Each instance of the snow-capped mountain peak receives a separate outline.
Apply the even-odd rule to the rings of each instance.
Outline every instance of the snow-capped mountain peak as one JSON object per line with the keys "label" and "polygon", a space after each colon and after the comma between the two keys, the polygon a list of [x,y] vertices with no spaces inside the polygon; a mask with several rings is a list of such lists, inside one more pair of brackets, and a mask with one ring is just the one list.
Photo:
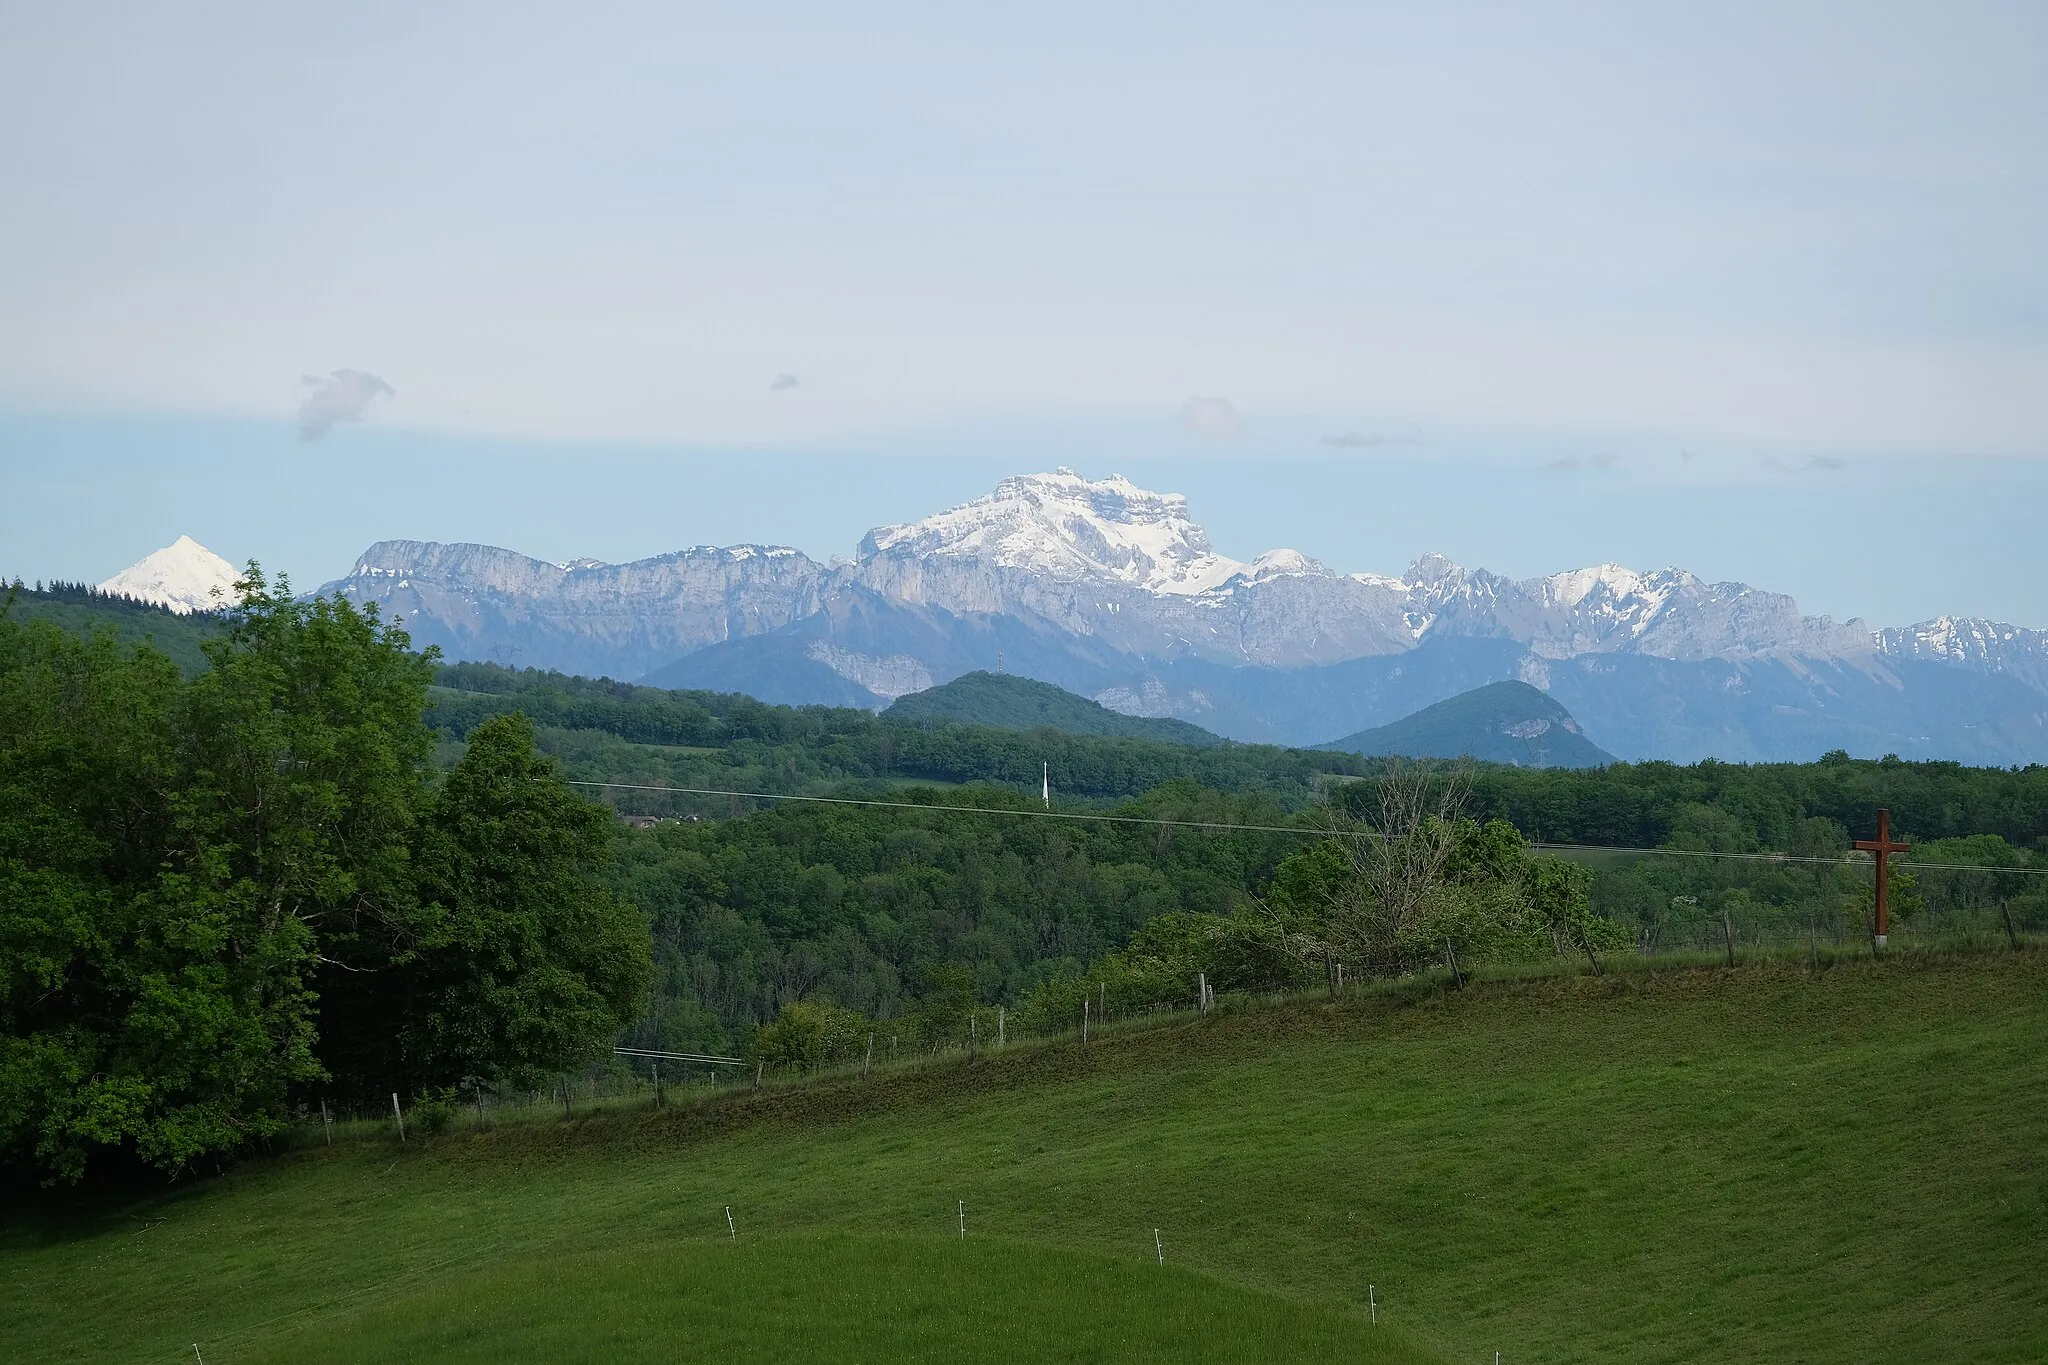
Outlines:
{"label": "snow-capped mountain peak", "polygon": [[1005,478],[993,493],[914,523],[877,528],[862,542],[862,562],[885,556],[972,558],[993,567],[1043,573],[1062,580],[1107,580],[1161,594],[1190,595],[1219,585],[1247,567],[1212,550],[1205,530],[1189,518],[1184,496],[1143,490],[1120,475],[1094,482],[1067,468],[1050,473]]}
{"label": "snow-capped mountain peak", "polygon": [[1262,582],[1281,577],[1334,577],[1332,571],[1318,561],[1297,550],[1284,548],[1265,552],[1240,571],[1242,579],[1249,582]]}
{"label": "snow-capped mountain peak", "polygon": [[234,566],[191,538],[182,534],[172,545],[157,550],[99,585],[101,591],[158,604],[180,614],[218,609],[235,601],[234,584],[240,575]]}
{"label": "snow-capped mountain peak", "polygon": [[1632,597],[1645,588],[1645,576],[1621,565],[1606,563],[1532,580],[1526,585],[1536,597],[1549,605],[1565,608],[1576,607],[1604,589],[1607,596],[1617,599]]}

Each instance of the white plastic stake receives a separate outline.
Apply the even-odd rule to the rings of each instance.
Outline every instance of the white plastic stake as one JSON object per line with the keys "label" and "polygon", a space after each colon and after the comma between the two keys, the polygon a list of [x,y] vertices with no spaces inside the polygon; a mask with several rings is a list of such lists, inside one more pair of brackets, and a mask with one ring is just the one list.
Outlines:
{"label": "white plastic stake", "polygon": [[959,1235],[964,1241],[964,1200],[957,1201],[958,1206],[959,1224]]}
{"label": "white plastic stake", "polygon": [[998,1006],[998,1048],[1003,1047],[1006,1041],[1005,1028],[1005,1014],[1003,1006]]}
{"label": "white plastic stake", "polygon": [[1376,1325],[1376,1306],[1375,1287],[1369,1283],[1369,1308],[1370,1320],[1373,1325]]}
{"label": "white plastic stake", "polygon": [[1163,1266],[1163,1244],[1160,1237],[1160,1230],[1155,1227],[1155,1248],[1158,1264]]}
{"label": "white plastic stake", "polygon": [[393,1092],[391,1098],[399,1135],[402,1144],[406,1141],[402,1113],[397,1092]]}
{"label": "white plastic stake", "polygon": [[730,1206],[725,1206],[725,1215],[728,1221],[729,1237],[736,1242],[736,1227]]}

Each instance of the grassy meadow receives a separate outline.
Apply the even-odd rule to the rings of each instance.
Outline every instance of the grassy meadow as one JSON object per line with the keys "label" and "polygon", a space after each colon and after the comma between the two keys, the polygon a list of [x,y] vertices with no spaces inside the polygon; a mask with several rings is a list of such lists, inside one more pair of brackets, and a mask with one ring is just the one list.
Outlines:
{"label": "grassy meadow", "polygon": [[170,1361],[371,1360],[1138,1360],[1631,1361],[2038,1361],[2048,1352],[2048,955],[2034,950],[1705,968],[1631,964],[1602,976],[1506,977],[1454,992],[1426,981],[1063,1042],[697,1102],[532,1121],[405,1144],[370,1134],[309,1146],[151,1197],[15,1201],[0,1233],[0,1359]]}

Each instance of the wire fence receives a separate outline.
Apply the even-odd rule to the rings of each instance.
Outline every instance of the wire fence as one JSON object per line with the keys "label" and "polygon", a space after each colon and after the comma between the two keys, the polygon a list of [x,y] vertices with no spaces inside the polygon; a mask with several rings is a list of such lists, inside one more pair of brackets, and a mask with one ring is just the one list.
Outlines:
{"label": "wire fence", "polygon": [[[965,1033],[931,1041],[888,1031],[889,1021],[876,1021],[868,1043],[859,1049],[829,1051],[807,1062],[772,1064],[762,1057],[685,1060],[650,1049],[624,1049],[531,1090],[474,1088],[464,1093],[344,1105],[332,1100],[307,1107],[277,1145],[286,1150],[371,1142],[400,1146],[428,1142],[447,1132],[482,1132],[669,1110],[698,1111],[809,1086],[888,1080],[1022,1052],[1067,1046],[1087,1047],[1153,1030],[1188,1026],[1208,1016],[1369,997],[1468,989],[1479,983],[1582,976],[1593,970],[1616,975],[1774,966],[1827,970],[1844,961],[1878,956],[1871,943],[1846,934],[1822,935],[1811,921],[1803,930],[1729,918],[1720,938],[1703,932],[1681,942],[1604,952],[1594,966],[1563,959],[1445,966],[1392,978],[1365,974],[1333,959],[1322,986],[1308,990],[1218,992],[1198,973],[1183,997],[1138,1001],[1095,982],[1071,1027],[1046,1027],[993,1005],[970,1010]],[[2010,935],[1980,913],[1955,913],[1895,929],[1883,958],[1937,957],[2042,949],[2039,928]]]}

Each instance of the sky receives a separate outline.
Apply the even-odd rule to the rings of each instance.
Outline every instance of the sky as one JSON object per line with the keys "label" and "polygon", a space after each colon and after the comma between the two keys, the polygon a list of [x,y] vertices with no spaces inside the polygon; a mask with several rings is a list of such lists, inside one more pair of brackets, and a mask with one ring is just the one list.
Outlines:
{"label": "sky", "polygon": [[477,539],[547,556],[624,559],[696,543],[772,542],[847,554],[869,526],[925,515],[1017,473],[1063,465],[1184,492],[1227,554],[1293,545],[1345,570],[1395,571],[1429,549],[1521,577],[1610,559],[1791,591],[1807,610],[1892,624],[1952,611],[2048,626],[2048,156],[2048,6],[2015,4],[1038,5],[155,6],[81,2],[0,11],[0,573],[99,579],[182,533],[317,584],[377,538]]}

